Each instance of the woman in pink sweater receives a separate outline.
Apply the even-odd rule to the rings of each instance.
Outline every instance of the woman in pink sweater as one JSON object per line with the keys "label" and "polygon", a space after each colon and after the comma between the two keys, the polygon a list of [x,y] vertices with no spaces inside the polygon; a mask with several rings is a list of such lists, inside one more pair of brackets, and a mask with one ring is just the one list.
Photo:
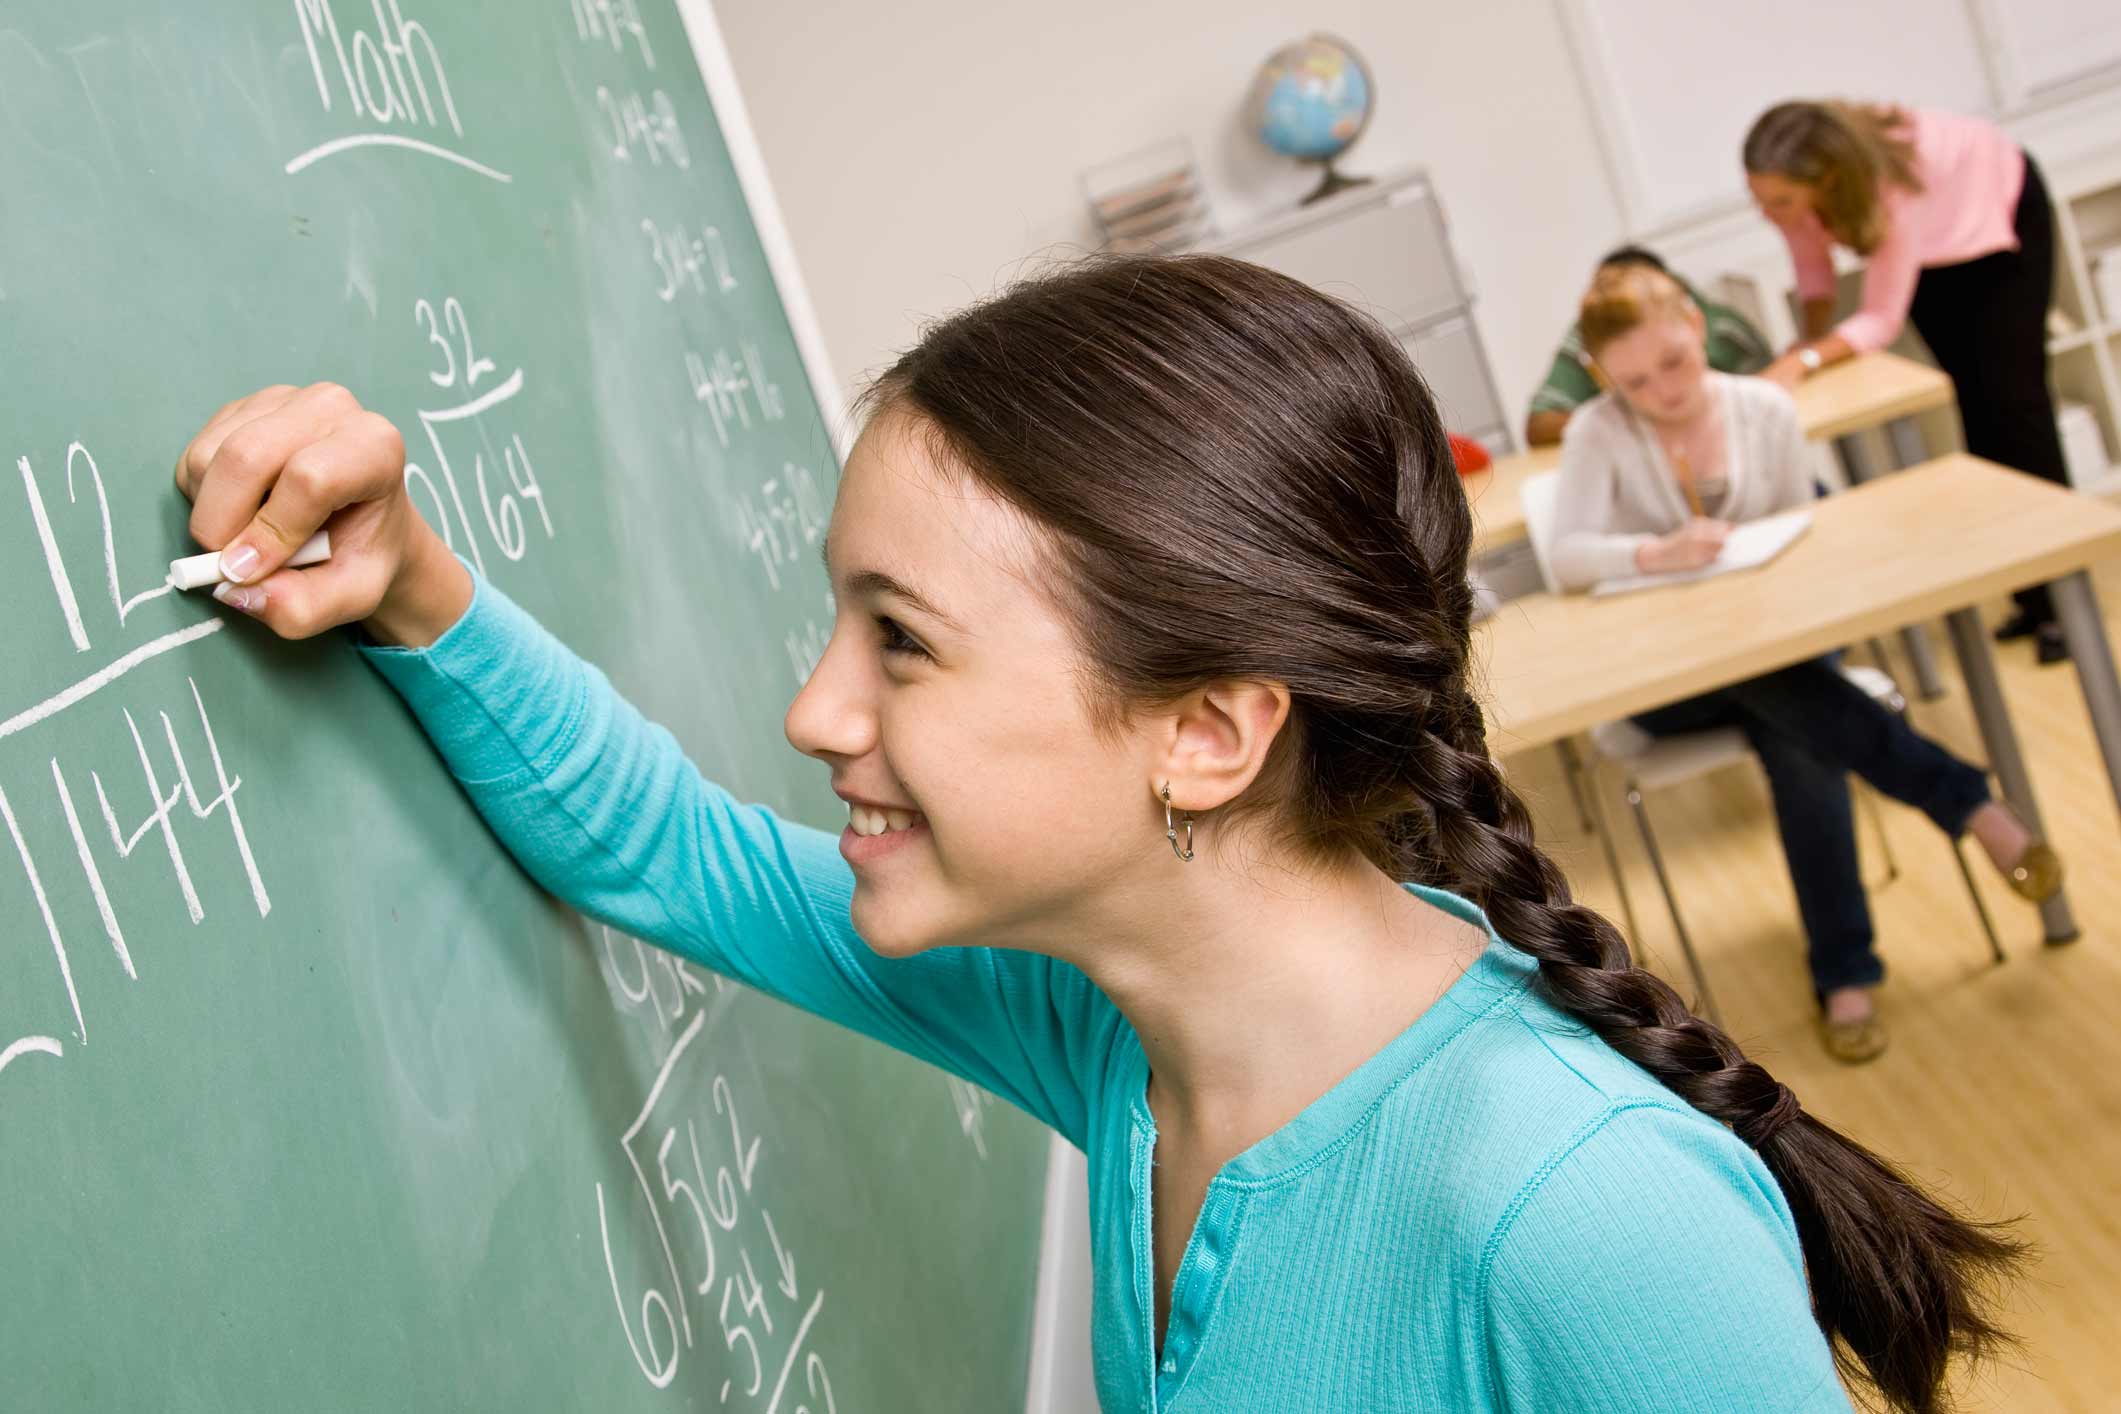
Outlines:
{"label": "woman in pink sweater", "polygon": [[[1834,362],[1888,345],[1910,318],[1955,387],[1968,451],[2062,484],[2066,474],[2047,378],[2046,319],[2053,289],[2053,231],[2047,192],[2036,164],[2009,137],[1988,122],[1940,111],[1800,101],[1780,104],[1759,117],[1744,142],[1743,158],[1754,199],[1789,243],[1804,311],[1805,338],[1763,371],[1787,386]],[[1998,630],[1998,639],[2037,637],[2040,662],[2061,661],[2067,652],[2044,585],[2017,594],[2018,613]],[[1860,309],[1834,325],[1835,281],[1830,249],[1837,243],[1868,257]]]}

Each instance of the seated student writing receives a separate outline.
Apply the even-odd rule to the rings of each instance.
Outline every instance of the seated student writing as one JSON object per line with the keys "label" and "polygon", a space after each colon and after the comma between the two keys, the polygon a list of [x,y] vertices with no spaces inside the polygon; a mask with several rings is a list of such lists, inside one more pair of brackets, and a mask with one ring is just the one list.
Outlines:
{"label": "seated student writing", "polygon": [[[1536,447],[1559,444],[1572,412],[1601,391],[1583,348],[1580,328],[1572,326],[1556,353],[1544,383],[1533,396],[1526,426],[1527,445]],[[1730,373],[1753,373],[1768,365],[1772,356],[1768,342],[1738,311],[1707,300],[1683,281],[1678,282],[1703,315],[1708,366]],[[1640,267],[1671,274],[1659,256],[1639,246],[1625,246],[1608,253],[1599,263],[1599,271]]]}
{"label": "seated student writing", "polygon": [[[1603,579],[1704,568],[1717,558],[1733,525],[1800,506],[1813,498],[1794,402],[1776,382],[1712,372],[1704,359],[1702,315],[1676,281],[1658,271],[1638,268],[1601,269],[1583,303],[1580,327],[1612,390],[1577,411],[1564,442],[1554,524],[1553,570],[1565,588],[1586,589]],[[1972,832],[2017,893],[2040,902],[2060,888],[2060,862],[1989,789],[1984,773],[1926,739],[1820,658],[1643,714],[1635,722],[1654,735],[1734,725],[1742,729],[1765,769],[1808,940],[1811,971],[1822,1009],[1822,1040],[1837,1060],[1871,1060],[1886,1047],[1872,992],[1883,976],[1858,867],[1847,775],[1852,770],[1885,794],[1922,810],[1950,836]]]}
{"label": "seated student writing", "polygon": [[[1994,1340],[1983,1291],[2015,1251],[1831,1128],[1632,957],[1615,928],[1573,900],[1493,759],[1471,666],[1470,517],[1434,399],[1386,331],[1298,281],[1222,258],[1088,261],[938,323],[875,385],[830,518],[833,635],[784,724],[850,806],[837,837],[737,803],[593,669],[446,550],[409,504],[399,434],[340,389],[270,389],[222,409],[179,462],[196,534],[243,575],[216,597],[289,636],[365,620],[375,667],[400,691],[483,816],[531,874],[576,908],[998,1092],[1088,1154],[1093,1267],[1092,1362],[1104,1410],[1847,1411],[1834,1351],[1877,1404],[1915,1414],[1940,1408],[1959,1357]],[[286,551],[328,519],[336,553],[324,567],[286,570]],[[733,615],[746,606],[708,601],[654,610]]]}

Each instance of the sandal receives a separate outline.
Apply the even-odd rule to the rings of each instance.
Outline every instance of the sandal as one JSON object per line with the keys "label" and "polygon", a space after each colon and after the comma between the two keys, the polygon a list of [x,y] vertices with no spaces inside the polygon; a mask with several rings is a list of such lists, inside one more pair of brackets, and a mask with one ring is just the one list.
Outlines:
{"label": "sandal", "polygon": [[2013,892],[2032,903],[2043,904],[2056,895],[2062,887],[2064,869],[2059,855],[2045,842],[2036,841],[2029,845],[2017,863],[2004,874]]}
{"label": "sandal", "polygon": [[1856,1065],[1873,1061],[1887,1049],[1888,1035],[1880,1019],[1875,1015],[1857,1021],[1837,1022],[1821,1018],[1819,1025],[1822,1043],[1829,1055],[1843,1064]]}

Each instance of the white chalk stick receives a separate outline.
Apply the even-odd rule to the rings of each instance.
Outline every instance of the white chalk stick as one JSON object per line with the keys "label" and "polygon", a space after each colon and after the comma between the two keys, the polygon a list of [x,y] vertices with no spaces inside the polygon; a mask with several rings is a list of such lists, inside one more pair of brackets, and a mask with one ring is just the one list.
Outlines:
{"label": "white chalk stick", "polygon": [[[221,569],[221,556],[217,551],[171,561],[167,582],[176,589],[187,590],[218,585],[228,579]],[[286,563],[286,567],[301,567],[329,560],[331,552],[328,532],[319,531],[302,544]]]}

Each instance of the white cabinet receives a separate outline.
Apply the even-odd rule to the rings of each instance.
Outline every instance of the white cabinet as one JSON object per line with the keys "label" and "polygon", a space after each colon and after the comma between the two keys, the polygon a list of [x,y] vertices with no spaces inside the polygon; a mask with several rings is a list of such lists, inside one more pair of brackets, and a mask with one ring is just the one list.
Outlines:
{"label": "white cabinet", "polygon": [[1413,171],[1382,179],[1260,223],[1222,239],[1208,248],[1296,277],[1373,315],[1402,343],[1434,393],[1449,428],[1504,453],[1515,447],[1510,419],[1499,396],[1473,316],[1473,296],[1461,277],[1441,205],[1425,173]]}

